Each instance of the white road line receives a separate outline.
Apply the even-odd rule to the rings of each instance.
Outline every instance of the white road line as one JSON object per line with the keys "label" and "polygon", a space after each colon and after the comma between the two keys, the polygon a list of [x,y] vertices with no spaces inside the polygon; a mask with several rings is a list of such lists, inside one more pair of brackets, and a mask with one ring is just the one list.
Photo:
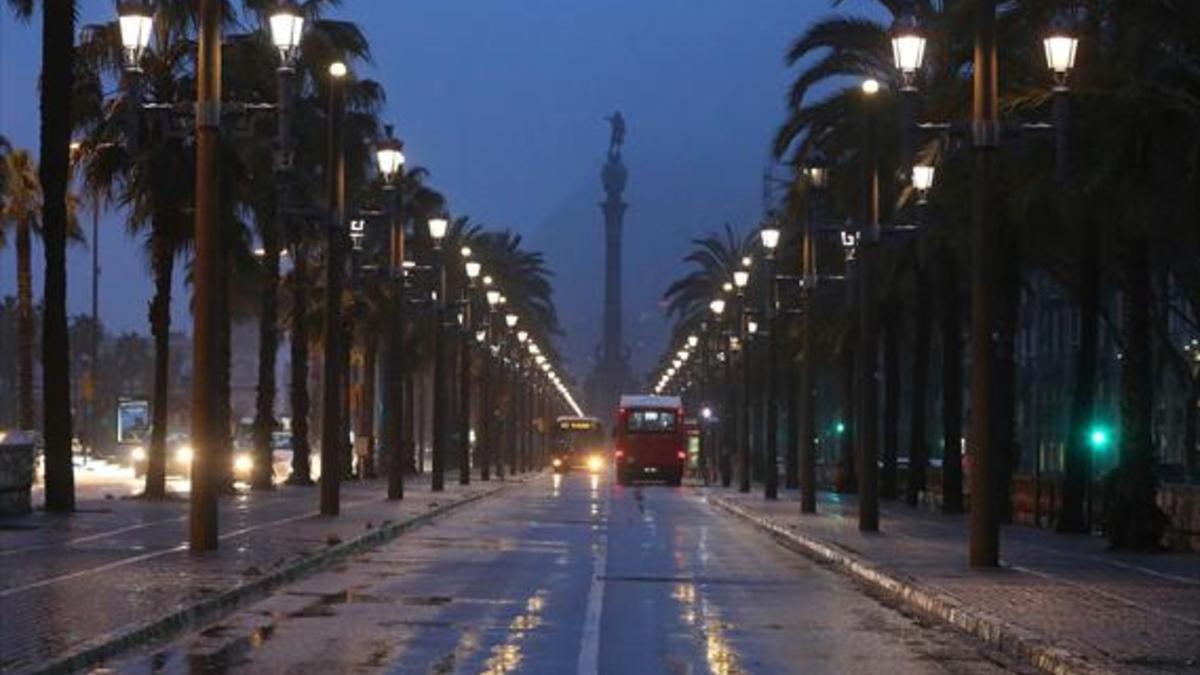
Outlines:
{"label": "white road line", "polygon": [[599,671],[599,654],[600,632],[606,569],[607,547],[607,539],[606,530],[602,529],[598,537],[593,540],[593,576],[589,591],[583,626],[577,669],[578,675],[596,675]]}

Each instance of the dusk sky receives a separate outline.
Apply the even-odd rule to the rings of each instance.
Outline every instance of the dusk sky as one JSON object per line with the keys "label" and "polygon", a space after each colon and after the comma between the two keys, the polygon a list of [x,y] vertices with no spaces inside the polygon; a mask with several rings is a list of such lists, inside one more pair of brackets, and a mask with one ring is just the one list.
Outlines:
{"label": "dusk sky", "polygon": [[[659,302],[664,288],[685,269],[680,260],[693,238],[730,222],[744,231],[761,217],[761,177],[771,136],[782,117],[788,74],[781,61],[787,45],[815,17],[830,10],[827,1],[802,0],[347,0],[335,15],[361,23],[372,42],[373,62],[356,68],[360,76],[381,80],[389,97],[383,117],[396,124],[411,162],[430,168],[432,184],[449,196],[453,212],[492,227],[509,227],[523,234],[533,248],[544,250],[553,271],[571,370],[582,380],[599,337],[602,251],[601,185],[598,177],[610,131],[602,118],[619,108],[630,125],[624,157],[630,172],[625,237],[625,337],[641,370],[661,353],[668,324]],[[40,56],[38,21],[24,25],[0,9],[0,131],[16,145],[36,151],[38,124],[36,82]],[[101,221],[101,316],[113,330],[147,332],[146,307],[152,289],[139,244],[125,236],[123,214],[107,213]],[[86,312],[90,297],[90,255],[84,246],[71,252],[69,312]],[[80,25],[109,19],[115,10],[108,0],[80,1]],[[13,252],[0,252],[0,296],[15,293]],[[188,330],[187,301],[182,284],[174,306],[176,327]],[[857,12],[869,8],[865,2],[845,2],[839,11]],[[41,294],[40,249],[36,250],[35,293]]]}

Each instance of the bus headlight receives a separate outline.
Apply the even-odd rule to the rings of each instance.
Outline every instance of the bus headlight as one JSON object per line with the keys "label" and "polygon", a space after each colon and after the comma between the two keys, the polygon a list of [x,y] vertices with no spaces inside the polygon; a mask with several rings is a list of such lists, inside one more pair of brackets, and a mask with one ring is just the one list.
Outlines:
{"label": "bus headlight", "polygon": [[146,461],[147,455],[143,446],[135,446],[130,450],[129,457],[134,462],[141,462]]}
{"label": "bus headlight", "polygon": [[596,455],[588,456],[587,463],[587,467],[589,471],[598,472],[604,468],[604,461],[602,457]]}
{"label": "bus headlight", "polygon": [[558,458],[554,458],[552,461],[552,464],[554,468],[561,468],[562,464],[562,460]]}
{"label": "bus headlight", "polygon": [[234,471],[241,474],[249,473],[253,468],[254,463],[253,459],[249,454],[241,453],[236,456],[234,460]]}
{"label": "bus headlight", "polygon": [[193,458],[193,448],[189,445],[182,445],[175,452],[175,460],[183,464],[191,465]]}

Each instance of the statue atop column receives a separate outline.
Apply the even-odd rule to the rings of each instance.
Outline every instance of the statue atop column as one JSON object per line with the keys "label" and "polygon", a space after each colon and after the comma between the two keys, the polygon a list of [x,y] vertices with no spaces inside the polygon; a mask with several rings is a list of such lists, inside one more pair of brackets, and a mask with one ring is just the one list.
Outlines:
{"label": "statue atop column", "polygon": [[621,154],[627,131],[625,119],[619,110],[604,118],[610,124],[610,140],[605,162],[600,173],[606,197],[599,205],[604,216],[605,262],[603,309],[603,331],[597,351],[597,363],[587,385],[587,393],[590,407],[602,417],[614,414],[619,397],[632,383],[626,348],[623,341],[622,324],[622,239],[623,219],[627,205],[622,198],[628,176]]}

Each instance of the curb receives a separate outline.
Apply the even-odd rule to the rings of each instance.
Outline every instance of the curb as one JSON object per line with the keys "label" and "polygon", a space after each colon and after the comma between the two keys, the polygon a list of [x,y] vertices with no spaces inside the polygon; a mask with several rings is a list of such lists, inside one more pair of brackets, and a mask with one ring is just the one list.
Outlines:
{"label": "curb", "polygon": [[91,640],[82,647],[66,655],[27,671],[32,674],[45,675],[76,672],[150,642],[170,637],[188,628],[213,619],[264,597],[279,587],[321,570],[351,555],[378,547],[411,530],[416,529],[465,506],[495,495],[515,485],[524,484],[528,479],[503,483],[498,487],[443,504],[406,520],[381,526],[365,534],[306,557],[290,565],[190,605],[141,623],[137,623]]}
{"label": "curb", "polygon": [[1054,644],[1026,629],[966,605],[951,596],[918,584],[910,579],[885,571],[863,557],[849,553],[834,545],[801,534],[769,518],[755,514],[725,497],[708,496],[710,503],[772,535],[780,545],[823,563],[883,594],[889,604],[957,628],[1042,671],[1056,675],[1110,675],[1117,672]]}

